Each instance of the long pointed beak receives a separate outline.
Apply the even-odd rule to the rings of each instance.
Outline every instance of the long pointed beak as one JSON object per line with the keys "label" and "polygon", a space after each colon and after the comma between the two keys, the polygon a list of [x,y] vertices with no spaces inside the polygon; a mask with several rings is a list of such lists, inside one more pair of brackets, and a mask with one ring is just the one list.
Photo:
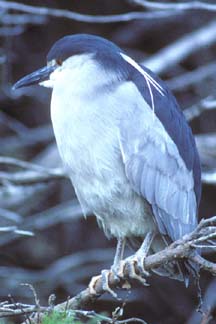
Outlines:
{"label": "long pointed beak", "polygon": [[56,66],[46,66],[24,77],[19,80],[14,84],[12,89],[15,90],[19,88],[36,84],[38,84],[43,81],[48,80],[51,73],[55,70]]}

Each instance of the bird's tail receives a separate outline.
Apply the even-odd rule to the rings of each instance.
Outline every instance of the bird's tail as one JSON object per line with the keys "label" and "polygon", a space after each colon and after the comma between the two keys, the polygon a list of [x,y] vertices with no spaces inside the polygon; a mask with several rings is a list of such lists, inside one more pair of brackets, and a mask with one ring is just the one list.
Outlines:
{"label": "bird's tail", "polygon": [[[187,259],[184,259],[176,261],[168,263],[170,264],[164,265],[154,270],[153,271],[160,275],[169,277],[169,278],[181,281],[184,281],[185,286],[188,287],[190,280],[191,279],[197,282],[199,278],[199,273],[200,269],[198,265],[191,261]],[[153,252],[157,252],[163,249],[171,243],[168,237],[158,235],[154,241],[152,245]]]}
{"label": "bird's tail", "polygon": [[[195,264],[190,261],[185,259],[186,260],[182,260],[174,261],[159,267],[152,270],[153,272],[159,274],[157,275],[168,277],[179,281],[183,281],[186,287],[188,287],[190,280],[190,278],[193,278],[195,282],[198,282],[199,274],[199,267]],[[161,236],[161,234],[158,234],[154,239],[151,246],[150,250],[150,254],[158,252],[162,250],[168,246],[171,242],[169,238],[165,236]],[[128,239],[129,246],[131,246],[133,250],[138,250],[138,249],[142,242],[140,238],[132,238]]]}

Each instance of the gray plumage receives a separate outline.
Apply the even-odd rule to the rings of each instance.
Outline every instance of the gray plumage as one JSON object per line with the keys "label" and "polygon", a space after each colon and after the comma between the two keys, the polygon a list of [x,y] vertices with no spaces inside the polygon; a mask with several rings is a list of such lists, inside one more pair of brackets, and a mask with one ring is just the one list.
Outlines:
{"label": "gray plumage", "polygon": [[154,230],[157,234],[152,246],[153,251],[158,251],[166,245],[167,239],[173,241],[192,231],[197,223],[197,213],[201,190],[199,158],[191,131],[174,98],[163,82],[147,69],[140,66],[112,43],[99,37],[88,35],[75,35],[65,37],[55,43],[48,55],[48,66],[18,81],[15,87],[21,87],[30,84],[39,83],[53,89],[51,103],[51,116],[55,135],[59,151],[84,212],[93,212],[108,237],[127,238],[132,239],[136,237],[144,238],[147,232]]}

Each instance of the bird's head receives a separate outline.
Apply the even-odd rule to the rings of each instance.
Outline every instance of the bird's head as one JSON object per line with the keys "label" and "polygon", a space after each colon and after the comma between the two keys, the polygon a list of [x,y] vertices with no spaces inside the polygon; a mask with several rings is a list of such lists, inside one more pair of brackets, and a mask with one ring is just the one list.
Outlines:
{"label": "bird's head", "polygon": [[97,62],[104,69],[109,71],[113,70],[115,74],[124,74],[125,62],[121,54],[122,51],[113,43],[101,37],[92,35],[82,34],[72,35],[66,36],[58,40],[51,48],[47,56],[47,65],[22,78],[14,84],[13,89],[17,89],[23,87],[38,84],[42,85],[46,87],[53,88],[56,79],[61,73],[67,69],[70,69],[70,73],[73,73],[73,68],[77,68],[89,59]]}

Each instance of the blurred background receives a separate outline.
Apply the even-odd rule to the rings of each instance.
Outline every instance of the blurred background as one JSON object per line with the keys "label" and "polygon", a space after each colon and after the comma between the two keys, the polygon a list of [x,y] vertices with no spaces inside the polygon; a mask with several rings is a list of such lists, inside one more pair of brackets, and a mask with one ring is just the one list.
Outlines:
{"label": "blurred background", "polygon": [[[0,303],[6,300],[34,304],[33,292],[21,283],[33,284],[42,305],[46,305],[50,294],[55,293],[57,303],[66,300],[86,287],[91,277],[112,264],[114,252],[115,240],[108,241],[96,223],[95,218],[92,214],[85,220],[76,198],[70,181],[66,179],[62,170],[51,126],[49,106],[51,93],[48,89],[36,86],[12,91],[12,84],[23,76],[45,65],[47,51],[56,40],[65,35],[79,33],[90,33],[105,37],[115,42],[131,56],[157,73],[165,80],[174,93],[188,120],[195,136],[202,163],[203,177],[203,191],[200,209],[200,218],[214,216],[216,209],[216,84],[216,11],[198,10],[179,10],[167,7],[162,9],[150,5],[158,3],[139,0],[109,0],[81,1],[28,0],[20,2],[0,1],[0,201]],[[172,280],[152,275],[149,281],[151,287],[145,287],[135,284],[129,293],[119,293],[125,302],[123,318],[139,317],[152,324],[186,323],[190,324],[201,323],[201,315],[195,311],[198,304],[196,289],[192,284],[187,290],[183,284]],[[215,291],[216,281],[209,273],[202,272],[200,282],[204,300],[204,307],[209,313],[208,323],[215,323],[214,315],[216,303]],[[92,306],[96,311],[109,313],[122,304],[105,294]],[[51,8],[48,12],[33,9],[41,7]],[[19,318],[10,319],[10,323],[19,323]],[[216,261],[214,254],[209,254],[208,259]],[[36,164],[42,167],[35,167],[19,160]],[[74,12],[66,17],[66,13],[62,9]],[[192,1],[183,1],[188,5]],[[207,1],[213,5],[216,1]]]}

